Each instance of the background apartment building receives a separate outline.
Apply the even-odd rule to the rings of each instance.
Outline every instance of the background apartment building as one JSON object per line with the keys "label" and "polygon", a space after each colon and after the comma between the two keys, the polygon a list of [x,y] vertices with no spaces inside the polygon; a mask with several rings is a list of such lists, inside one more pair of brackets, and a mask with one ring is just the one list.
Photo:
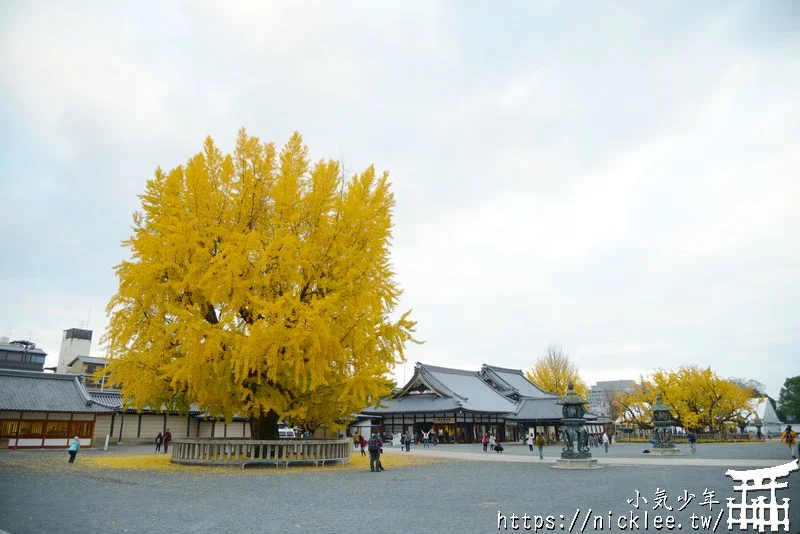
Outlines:
{"label": "background apartment building", "polygon": [[594,414],[611,417],[611,404],[617,392],[630,392],[636,382],[632,380],[615,380],[613,381],[598,381],[597,384],[591,386],[589,396],[590,411]]}

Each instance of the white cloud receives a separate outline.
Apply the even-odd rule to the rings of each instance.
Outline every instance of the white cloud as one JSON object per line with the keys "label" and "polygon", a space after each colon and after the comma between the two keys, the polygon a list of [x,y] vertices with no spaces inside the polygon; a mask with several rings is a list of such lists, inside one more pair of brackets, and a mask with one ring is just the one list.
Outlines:
{"label": "white cloud", "polygon": [[212,3],[71,6],[18,3],[3,10],[0,96],[12,104],[1,115],[0,138],[11,140],[0,151],[0,182],[7,196],[0,247],[18,261],[2,263],[2,303],[16,332],[41,331],[48,352],[57,353],[61,330],[75,326],[84,308],[103,309],[116,285],[112,267],[124,254],[117,244],[129,235],[130,213],[155,166],[174,167],[199,149],[207,133],[230,151],[238,127],[281,144],[294,129],[302,131],[315,156],[344,157],[354,171],[372,163],[391,171],[397,199],[394,257],[405,307],[413,307],[425,345],[408,347],[409,361],[479,368],[481,362],[528,368],[549,342],[561,342],[589,376],[607,379],[667,362],[673,365],[704,361],[724,375],[756,377],[776,395],[800,342],[796,313],[800,260],[797,210],[800,66],[797,34],[779,14],[740,5],[694,7],[690,18],[679,5],[638,10],[622,4],[570,13],[557,7],[520,3],[506,10],[419,1],[389,7],[366,3]]}

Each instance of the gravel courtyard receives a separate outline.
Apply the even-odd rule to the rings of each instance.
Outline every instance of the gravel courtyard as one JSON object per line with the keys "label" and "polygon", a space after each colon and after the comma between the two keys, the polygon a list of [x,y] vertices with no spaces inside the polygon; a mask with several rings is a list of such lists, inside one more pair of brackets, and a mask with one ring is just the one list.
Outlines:
{"label": "gravel courtyard", "polygon": [[[786,449],[775,442],[763,444],[704,445],[696,457],[673,458],[670,465],[652,465],[640,445],[613,445],[607,458],[601,448],[592,450],[604,468],[586,472],[551,469],[558,448],[548,447],[546,461],[541,461],[521,445],[509,445],[503,455],[482,452],[474,446],[413,447],[410,454],[388,447],[384,456],[385,472],[372,474],[368,469],[250,468],[246,470],[179,467],[147,469],[148,458],[157,459],[150,447],[116,447],[108,451],[82,449],[75,464],[69,466],[65,451],[0,451],[0,529],[12,534],[55,532],[232,532],[241,533],[286,532],[476,532],[512,531],[511,514],[531,516],[528,526],[534,531],[535,516],[542,516],[540,529],[568,532],[620,531],[620,515],[627,530],[645,530],[645,510],[648,514],[648,530],[657,530],[653,516],[674,516],[673,530],[705,530],[728,531],[726,497],[740,497],[733,489],[734,481],[724,475],[727,468],[710,464],[730,462],[732,469],[781,465],[791,460]],[[790,498],[791,533],[800,533],[800,474],[796,471],[786,479],[790,486],[777,492],[778,499]],[[138,455],[145,469],[97,468],[92,459]],[[664,490],[671,511],[659,505],[655,493]],[[411,456],[420,460],[417,465],[405,465]],[[638,489],[640,500],[635,508]]]}

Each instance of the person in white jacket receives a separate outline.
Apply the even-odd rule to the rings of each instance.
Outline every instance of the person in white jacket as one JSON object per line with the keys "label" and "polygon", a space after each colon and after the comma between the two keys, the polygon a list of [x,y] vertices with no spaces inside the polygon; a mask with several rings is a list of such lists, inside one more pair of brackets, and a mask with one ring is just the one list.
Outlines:
{"label": "person in white jacket", "polygon": [[423,436],[423,448],[429,448],[429,445],[431,430],[427,430],[429,431],[424,431],[422,432]]}
{"label": "person in white jacket", "polygon": [[604,432],[602,436],[602,440],[606,454],[608,451],[610,441],[608,435]]}

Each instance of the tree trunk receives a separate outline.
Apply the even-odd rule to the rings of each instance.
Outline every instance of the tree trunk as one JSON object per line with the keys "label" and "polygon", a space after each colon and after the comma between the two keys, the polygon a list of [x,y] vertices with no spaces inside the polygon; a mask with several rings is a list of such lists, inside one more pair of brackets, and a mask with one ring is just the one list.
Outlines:
{"label": "tree trunk", "polygon": [[251,438],[257,440],[275,440],[279,439],[278,425],[279,419],[278,415],[274,410],[270,410],[266,414],[262,414],[257,417],[251,417],[250,421],[251,433]]}

